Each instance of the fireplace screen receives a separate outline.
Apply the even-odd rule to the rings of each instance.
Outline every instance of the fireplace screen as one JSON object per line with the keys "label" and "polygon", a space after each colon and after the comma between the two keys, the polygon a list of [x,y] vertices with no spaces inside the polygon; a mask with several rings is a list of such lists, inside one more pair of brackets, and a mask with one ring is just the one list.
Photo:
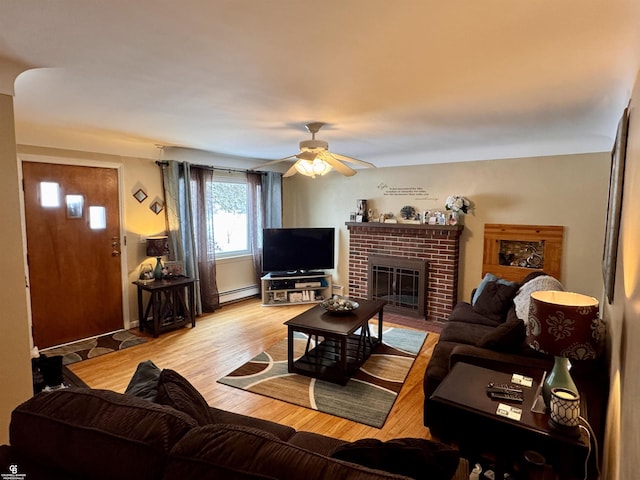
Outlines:
{"label": "fireplace screen", "polygon": [[375,256],[371,255],[368,262],[369,278],[368,288],[369,298],[387,301],[387,310],[423,317],[425,313],[426,281],[426,261],[384,256]]}

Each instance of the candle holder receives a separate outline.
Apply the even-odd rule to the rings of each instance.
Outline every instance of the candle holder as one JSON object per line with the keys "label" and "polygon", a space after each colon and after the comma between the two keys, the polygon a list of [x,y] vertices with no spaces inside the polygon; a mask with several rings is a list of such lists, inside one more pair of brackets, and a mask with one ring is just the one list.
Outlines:
{"label": "candle holder", "polygon": [[575,392],[566,388],[556,387],[551,389],[550,412],[550,426],[553,428],[575,436],[579,435],[580,411],[580,396]]}

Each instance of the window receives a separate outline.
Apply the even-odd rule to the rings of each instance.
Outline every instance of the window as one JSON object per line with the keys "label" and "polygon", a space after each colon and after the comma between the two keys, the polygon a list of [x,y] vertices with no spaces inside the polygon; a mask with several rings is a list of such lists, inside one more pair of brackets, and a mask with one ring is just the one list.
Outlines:
{"label": "window", "polygon": [[106,229],[106,208],[103,206],[89,206],[89,223],[90,229],[95,230],[102,230]]}
{"label": "window", "polygon": [[251,254],[249,235],[248,202],[248,186],[245,175],[231,174],[224,175],[216,172],[212,183],[208,184],[207,193],[207,205],[212,206],[212,210],[207,216],[213,223],[214,243],[215,255],[219,258]]}
{"label": "window", "polygon": [[40,182],[40,203],[42,207],[60,207],[60,187],[58,183],[52,182]]}

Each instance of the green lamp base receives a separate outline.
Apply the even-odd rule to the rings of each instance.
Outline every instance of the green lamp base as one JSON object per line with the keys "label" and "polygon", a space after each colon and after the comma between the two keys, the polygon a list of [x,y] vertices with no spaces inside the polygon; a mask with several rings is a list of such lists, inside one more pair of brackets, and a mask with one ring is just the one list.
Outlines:
{"label": "green lamp base", "polygon": [[161,262],[161,257],[157,257],[157,263],[154,269],[153,273],[154,279],[159,280],[163,279],[163,274],[162,270],[163,268]]}
{"label": "green lamp base", "polygon": [[542,393],[545,405],[549,408],[551,396],[551,388],[560,387],[569,390],[578,394],[578,390],[574,382],[571,377],[569,370],[570,363],[568,358],[555,356],[553,370],[547,375],[542,389]]}

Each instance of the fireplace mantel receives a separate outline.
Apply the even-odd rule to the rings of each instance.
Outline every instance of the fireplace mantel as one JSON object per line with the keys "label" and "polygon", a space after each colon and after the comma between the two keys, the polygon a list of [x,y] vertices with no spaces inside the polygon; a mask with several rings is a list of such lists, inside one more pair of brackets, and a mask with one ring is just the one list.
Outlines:
{"label": "fireplace mantel", "polygon": [[367,298],[369,293],[368,255],[382,255],[399,258],[424,260],[428,264],[427,271],[425,316],[428,321],[446,321],[457,300],[458,274],[460,239],[464,226],[460,225],[437,225],[402,223],[361,222],[345,222],[349,232],[349,295],[355,298]]}
{"label": "fireplace mantel", "polygon": [[350,229],[355,228],[378,229],[385,232],[396,229],[422,230],[431,232],[440,231],[449,233],[452,232],[458,232],[458,236],[465,227],[462,225],[437,225],[421,224],[399,223],[367,222],[345,222],[345,225]]}

